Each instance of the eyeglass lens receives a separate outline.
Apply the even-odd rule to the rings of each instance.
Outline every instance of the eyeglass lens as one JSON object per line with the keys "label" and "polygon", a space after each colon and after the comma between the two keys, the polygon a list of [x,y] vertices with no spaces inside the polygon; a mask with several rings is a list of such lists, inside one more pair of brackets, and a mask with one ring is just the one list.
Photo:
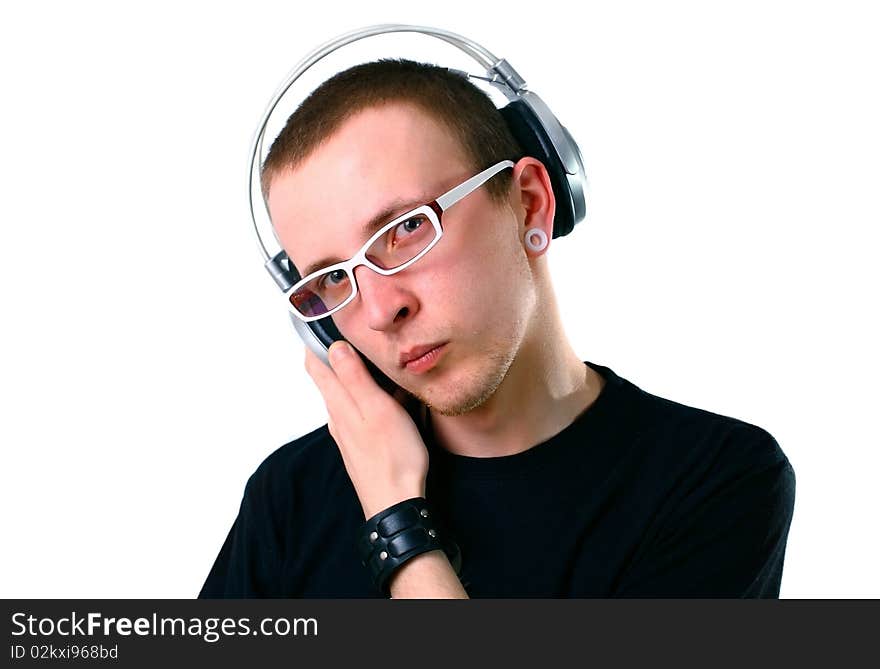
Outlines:
{"label": "eyeglass lens", "polygon": [[[431,244],[436,235],[436,230],[427,215],[420,213],[398,223],[377,238],[368,248],[365,253],[367,259],[382,269],[390,270],[400,266],[411,260]],[[354,292],[352,277],[347,270],[337,269],[317,275],[289,295],[291,303],[298,312],[307,317],[316,317],[327,313],[346,301]]]}

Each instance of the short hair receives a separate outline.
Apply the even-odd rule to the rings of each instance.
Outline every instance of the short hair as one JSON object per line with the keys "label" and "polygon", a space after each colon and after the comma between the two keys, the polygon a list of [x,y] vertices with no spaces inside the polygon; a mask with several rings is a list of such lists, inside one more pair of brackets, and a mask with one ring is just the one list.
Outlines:
{"label": "short hair", "polygon": [[[517,161],[524,153],[491,98],[462,75],[439,66],[402,59],[382,59],[349,68],[326,80],[306,98],[288,119],[284,127],[272,144],[261,170],[261,185],[263,196],[267,198],[271,179],[281,170],[295,168],[346,121],[360,111],[393,102],[411,103],[448,129],[463,149],[475,173],[505,159]],[[505,170],[485,185],[493,201],[500,202],[506,197],[511,181],[511,173]]]}

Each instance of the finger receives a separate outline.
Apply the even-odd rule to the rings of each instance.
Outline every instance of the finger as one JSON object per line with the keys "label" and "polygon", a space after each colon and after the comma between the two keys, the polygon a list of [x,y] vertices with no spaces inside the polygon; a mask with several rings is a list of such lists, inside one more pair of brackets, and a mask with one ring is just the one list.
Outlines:
{"label": "finger", "polygon": [[329,413],[335,420],[337,424],[344,422],[344,418],[348,413],[353,412],[359,417],[360,413],[358,406],[333,369],[329,367],[311,351],[307,349],[305,363],[306,369],[321,393]]}
{"label": "finger", "polygon": [[329,358],[333,369],[338,379],[359,407],[362,413],[369,412],[371,407],[378,403],[387,401],[388,394],[382,390],[371,375],[360,355],[345,341],[335,341],[329,349]]}

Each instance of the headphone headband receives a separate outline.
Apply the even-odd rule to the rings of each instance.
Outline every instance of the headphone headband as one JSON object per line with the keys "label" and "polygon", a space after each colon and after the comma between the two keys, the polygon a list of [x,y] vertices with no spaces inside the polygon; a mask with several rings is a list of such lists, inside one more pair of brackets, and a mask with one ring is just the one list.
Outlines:
{"label": "headphone headband", "polygon": [[[510,102],[501,112],[528,154],[549,154],[560,166],[560,170],[551,171],[551,177],[555,177],[554,190],[568,194],[567,203],[571,213],[554,236],[566,234],[584,217],[584,169],[577,145],[540,97],[527,89],[526,83],[506,60],[500,59],[476,42],[452,32],[430,27],[401,24],[381,24],[352,31],[330,40],[306,55],[284,80],[267,106],[253,138],[249,168],[249,206],[258,244],[267,269],[281,290],[285,291],[292,285],[291,268],[286,266],[288,259],[270,222],[268,226],[271,237],[261,233],[260,226],[254,207],[254,181],[259,179],[258,171],[266,127],[271,116],[281,99],[298,79],[317,62],[342,47],[365,38],[392,33],[414,32],[437,38],[458,48],[486,69],[486,78],[455,70],[451,70],[466,77],[486,81],[501,91]],[[266,244],[266,239],[274,239],[278,251],[271,253]],[[532,141],[523,141],[523,134]]]}

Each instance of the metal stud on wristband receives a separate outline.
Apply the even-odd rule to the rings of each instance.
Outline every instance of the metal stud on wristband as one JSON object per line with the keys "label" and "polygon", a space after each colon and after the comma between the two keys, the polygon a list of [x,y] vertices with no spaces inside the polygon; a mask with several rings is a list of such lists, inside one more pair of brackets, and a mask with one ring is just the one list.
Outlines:
{"label": "metal stud on wristband", "polygon": [[444,550],[457,575],[461,571],[461,556],[459,548],[445,529],[438,526],[426,500],[420,497],[402,501],[382,511],[366,521],[358,532],[357,547],[362,562],[369,570],[376,585],[387,597],[389,593],[388,584],[393,573],[406,561],[422,553],[434,550]]}

